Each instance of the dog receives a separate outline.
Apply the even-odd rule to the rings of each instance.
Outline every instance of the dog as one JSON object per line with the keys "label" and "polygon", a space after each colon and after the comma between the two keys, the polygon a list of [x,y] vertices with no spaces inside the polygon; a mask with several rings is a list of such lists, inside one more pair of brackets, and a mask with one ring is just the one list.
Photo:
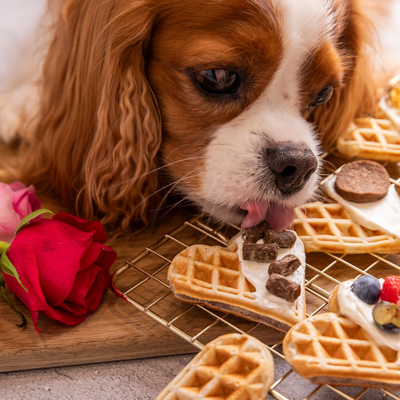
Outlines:
{"label": "dog", "polygon": [[320,175],[322,151],[331,147],[356,115],[368,114],[374,107],[376,93],[369,61],[371,54],[371,27],[360,0],[63,0],[57,9],[52,38],[46,54],[33,110],[37,110],[24,126],[20,180],[60,197],[65,205],[75,204],[77,214],[89,219],[97,217],[111,229],[126,231],[149,221],[149,211],[156,209],[164,192],[175,191],[218,220],[251,227],[266,219],[279,231],[291,224],[294,207],[313,198]]}

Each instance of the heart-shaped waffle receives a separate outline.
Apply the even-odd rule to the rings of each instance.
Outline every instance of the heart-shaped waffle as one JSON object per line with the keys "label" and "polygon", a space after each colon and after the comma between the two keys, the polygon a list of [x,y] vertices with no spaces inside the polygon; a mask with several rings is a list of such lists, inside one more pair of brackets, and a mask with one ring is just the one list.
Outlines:
{"label": "heart-shaped waffle", "polygon": [[357,118],[351,124],[345,134],[340,137],[337,142],[337,151],[343,156],[350,159],[355,157],[376,160],[398,162],[400,161],[400,133],[389,119],[386,119],[384,115],[382,118]]}
{"label": "heart-shaped waffle", "polygon": [[387,347],[378,346],[362,328],[349,319],[333,313],[322,313],[311,317],[294,326],[286,335],[283,344],[283,351],[286,359],[298,374],[317,384],[328,384],[346,386],[352,386],[373,387],[391,389],[400,389],[400,356],[398,352]]}
{"label": "heart-shaped waffle", "polygon": [[348,129],[337,141],[337,149],[340,154],[347,158],[355,158],[355,157],[381,161],[400,162],[400,74],[389,81],[389,87],[384,96],[380,98],[376,113],[374,117],[360,118],[356,118],[350,125]]}
{"label": "heart-shaped waffle", "polygon": [[[238,253],[225,248],[215,246],[195,245],[189,247],[181,252],[173,259],[168,272],[168,279],[170,286],[176,297],[184,301],[203,304],[216,309],[229,312],[252,320],[264,323],[282,331],[287,331],[291,326],[305,318],[304,272],[305,265],[301,266],[296,272],[301,284],[301,294],[293,303],[267,292],[265,288],[267,277],[258,289],[247,279],[243,273]],[[263,273],[268,270],[268,263],[261,263]]]}
{"label": "heart-shaped waffle", "polygon": [[170,400],[185,399],[189,400],[212,399],[251,400],[265,400],[274,378],[274,363],[270,352],[266,346],[252,336],[237,334],[228,334],[219,337],[206,345],[192,360],[170,383],[158,396],[155,400]]}
{"label": "heart-shaped waffle", "polygon": [[400,250],[400,239],[378,230],[369,229],[352,220],[343,206],[337,203],[312,202],[295,209],[294,229],[299,237],[303,241],[306,252],[325,252],[355,254],[375,252],[378,253],[398,253]]}

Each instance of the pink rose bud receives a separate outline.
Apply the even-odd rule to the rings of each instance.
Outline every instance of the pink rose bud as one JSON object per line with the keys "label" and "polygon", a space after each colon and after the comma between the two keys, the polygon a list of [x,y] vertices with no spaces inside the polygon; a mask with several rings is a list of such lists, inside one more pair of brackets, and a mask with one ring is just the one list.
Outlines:
{"label": "pink rose bud", "polygon": [[15,182],[9,185],[0,182],[0,241],[11,242],[14,236],[17,227],[21,220],[34,211],[40,208],[40,201],[36,196],[33,186],[26,187],[25,185],[19,182]]}
{"label": "pink rose bud", "polygon": [[104,245],[107,240],[107,236],[101,223],[96,221],[90,222],[63,212],[59,212],[50,219],[37,217],[19,231],[7,251],[7,256],[17,271],[22,284],[27,288],[26,292],[12,275],[4,274],[5,283],[8,287],[30,310],[35,329],[40,332],[37,326],[39,312],[43,312],[49,318],[71,326],[83,322],[99,305],[103,295],[109,286],[110,280],[109,270],[117,255],[111,248]]}

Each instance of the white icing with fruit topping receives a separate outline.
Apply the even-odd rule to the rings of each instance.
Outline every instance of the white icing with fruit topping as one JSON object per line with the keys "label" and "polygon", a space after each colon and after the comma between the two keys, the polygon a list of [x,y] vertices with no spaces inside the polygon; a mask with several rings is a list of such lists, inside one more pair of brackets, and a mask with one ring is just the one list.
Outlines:
{"label": "white icing with fruit topping", "polygon": [[396,191],[394,184],[390,185],[388,192],[385,197],[377,201],[361,203],[354,202],[346,200],[335,191],[335,182],[336,178],[334,176],[325,181],[324,186],[328,195],[344,207],[352,219],[368,229],[379,230],[393,236],[400,238],[400,197]]}
{"label": "white icing with fruit topping", "polygon": [[[299,258],[302,264],[294,273],[286,277],[286,279],[301,285],[302,290],[301,294],[294,302],[290,302],[284,299],[274,295],[267,291],[265,286],[269,277],[268,271],[270,263],[266,262],[251,261],[243,260],[242,251],[243,238],[240,234],[235,241],[238,247],[237,251],[240,262],[241,272],[249,282],[253,285],[256,290],[255,294],[256,298],[255,300],[261,309],[278,311],[284,315],[290,316],[294,318],[298,318],[298,310],[303,307],[304,295],[305,258],[304,246],[302,241],[297,237],[295,244],[292,248],[280,248],[278,252],[277,260],[287,255],[293,254]],[[256,243],[263,243],[262,239]]]}
{"label": "white icing with fruit topping", "polygon": [[[400,334],[396,333],[386,332],[377,326],[374,321],[372,312],[375,305],[376,304],[370,305],[358,298],[351,289],[351,285],[355,282],[350,280],[341,283],[338,290],[337,297],[340,313],[354,322],[363,328],[377,345],[388,347],[399,352],[399,355],[396,364],[400,364]],[[380,279],[381,288],[384,280]]]}

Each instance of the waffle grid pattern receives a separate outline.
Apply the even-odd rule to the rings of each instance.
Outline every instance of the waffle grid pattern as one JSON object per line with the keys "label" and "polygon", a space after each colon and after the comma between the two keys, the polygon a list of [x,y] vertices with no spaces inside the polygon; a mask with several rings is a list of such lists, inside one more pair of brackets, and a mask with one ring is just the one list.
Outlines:
{"label": "waffle grid pattern", "polygon": [[243,301],[247,302],[255,299],[255,290],[251,285],[239,271],[239,262],[234,253],[225,250],[221,248],[218,252],[213,251],[209,251],[209,248],[191,247],[180,254],[179,258],[176,263],[176,267],[175,271],[178,276],[177,280],[184,286],[198,286],[207,290],[221,292],[231,299],[239,298]]}
{"label": "waffle grid pattern", "polygon": [[177,400],[181,399],[194,400],[201,396],[205,398],[227,398],[249,400],[266,397],[269,385],[273,380],[273,362],[272,357],[262,343],[247,335],[229,334],[221,337],[208,344],[204,348],[170,383],[159,395],[155,400]]}
{"label": "waffle grid pattern", "polygon": [[331,252],[364,253],[376,252],[385,253],[397,253],[400,249],[400,240],[381,232],[368,229],[352,221],[344,208],[340,204],[332,203],[315,202],[307,204],[303,207],[295,209],[294,229],[302,240],[305,245],[306,252],[317,251]]}
{"label": "waffle grid pattern", "polygon": [[227,303],[246,311],[254,312],[268,318],[275,319],[288,326],[292,325],[304,318],[304,308],[299,305],[293,308],[293,316],[285,316],[279,311],[272,309],[267,310],[260,308],[255,294],[256,290],[252,285],[240,272],[239,260],[235,252],[227,251],[220,247],[217,249],[214,247],[198,245],[189,247],[179,254],[169,270],[169,281],[172,281],[177,294],[184,293],[195,298]]}
{"label": "waffle grid pattern", "polygon": [[396,364],[398,353],[391,349],[378,347],[366,334],[360,327],[348,319],[339,317],[333,313],[318,314],[305,320],[290,332],[287,339],[291,343],[287,351],[290,358],[290,348],[297,348],[298,354],[292,360],[293,366],[302,369],[307,368],[307,376],[321,375],[321,369],[325,375],[337,378],[344,378],[349,375],[353,380],[368,377],[372,380],[386,379],[390,377],[393,382],[400,382],[400,369]]}
{"label": "waffle grid pattern", "polygon": [[337,149],[340,154],[346,157],[351,158],[357,157],[385,161],[391,161],[396,162],[400,161],[400,132],[398,132],[391,121],[383,116],[380,118],[357,118],[350,126],[346,135],[338,139],[337,144]]}
{"label": "waffle grid pattern", "polygon": [[[213,225],[206,218],[197,217],[186,222],[148,247],[134,259],[125,262],[113,276],[112,285],[113,291],[133,306],[200,350],[210,341],[210,337],[215,333],[214,338],[222,334],[233,332],[251,334],[258,338],[259,331],[265,327],[260,324],[239,318],[232,319],[229,313],[218,313],[200,305],[185,305],[174,297],[168,285],[166,277],[171,260],[177,253],[195,243],[205,243],[209,245],[226,246],[229,238],[239,231],[237,227],[222,225]],[[385,276],[391,274],[400,274],[400,260],[387,255],[368,254],[363,263],[353,259],[351,255],[333,254],[311,253],[307,258],[306,277],[307,317],[327,311],[330,292],[339,282],[365,274],[378,275],[381,270]],[[384,398],[388,400],[400,400],[400,393],[392,391],[362,388],[346,388],[327,385],[314,385],[301,378],[288,366],[279,373],[275,372],[275,378],[268,395],[267,399],[290,400],[305,399],[368,399]],[[272,353],[276,363],[285,363],[281,348],[282,338],[267,346]],[[295,397],[288,387],[304,387],[308,392],[307,396]],[[350,271],[351,276],[342,276],[336,272],[338,268],[344,266]],[[154,296],[150,299],[145,298],[143,293],[148,293],[147,286],[150,282]],[[163,304],[174,311],[169,315],[165,315],[159,310]],[[207,317],[202,324],[192,329],[200,314]],[[156,266],[149,270],[149,261]],[[136,278],[131,283],[131,276]]]}

